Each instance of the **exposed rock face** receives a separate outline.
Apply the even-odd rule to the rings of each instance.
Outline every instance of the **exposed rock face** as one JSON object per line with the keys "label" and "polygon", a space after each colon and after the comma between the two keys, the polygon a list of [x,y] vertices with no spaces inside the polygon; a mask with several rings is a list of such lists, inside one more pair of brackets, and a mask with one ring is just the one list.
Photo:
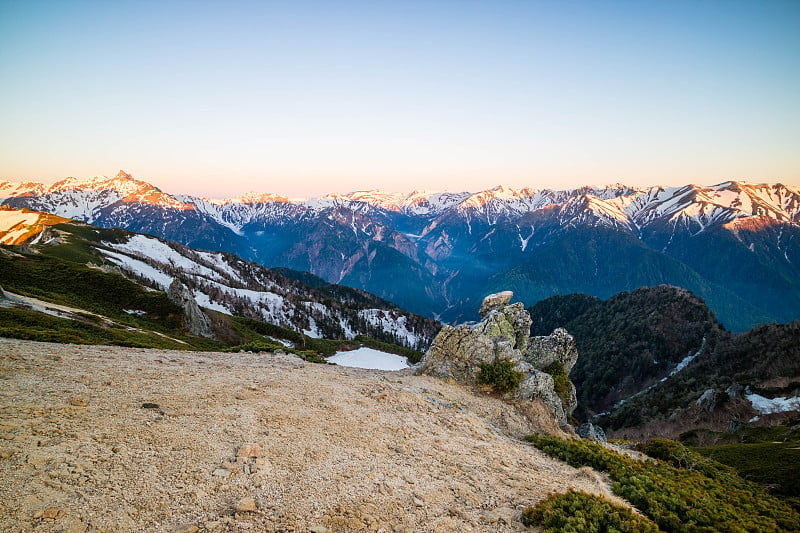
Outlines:
{"label": "exposed rock face", "polygon": [[727,432],[732,434],[738,431],[742,428],[742,424],[738,416],[734,415],[730,420],[727,428]]}
{"label": "exposed rock face", "polygon": [[197,304],[190,290],[176,278],[171,284],[167,292],[168,298],[174,303],[183,309],[187,327],[190,332],[195,335],[210,338],[213,336],[212,330],[209,319],[203,312]]}
{"label": "exposed rock face", "polygon": [[709,388],[695,401],[696,405],[707,412],[711,413],[715,410],[716,406],[716,394],[713,388]]}
{"label": "exposed rock face", "polygon": [[601,427],[588,422],[583,424],[576,429],[576,432],[580,437],[600,442],[607,442],[607,438],[604,431]]}
{"label": "exposed rock face", "polygon": [[744,387],[738,383],[734,383],[728,387],[725,392],[726,392],[731,400],[740,399],[743,395],[744,391]]}
{"label": "exposed rock face", "polygon": [[472,386],[477,386],[481,365],[507,360],[514,362],[516,370],[526,375],[517,389],[508,396],[521,401],[539,399],[552,408],[558,421],[563,425],[567,425],[567,417],[577,406],[574,386],[567,380],[569,391],[562,391],[563,399],[557,393],[554,377],[547,370],[554,373],[554,363],[560,363],[567,376],[577,360],[577,352],[574,340],[564,329],[557,329],[549,336],[529,338],[531,318],[521,303],[508,304],[513,294],[510,290],[485,297],[480,313],[483,319],[477,323],[466,323],[455,327],[444,326],[426,354],[418,373],[431,375]]}
{"label": "exposed rock face", "polygon": [[577,359],[578,355],[574,338],[564,328],[557,328],[548,336],[531,337],[528,346],[528,357],[532,364],[538,368],[546,368],[559,361],[563,366],[565,372],[568,376]]}

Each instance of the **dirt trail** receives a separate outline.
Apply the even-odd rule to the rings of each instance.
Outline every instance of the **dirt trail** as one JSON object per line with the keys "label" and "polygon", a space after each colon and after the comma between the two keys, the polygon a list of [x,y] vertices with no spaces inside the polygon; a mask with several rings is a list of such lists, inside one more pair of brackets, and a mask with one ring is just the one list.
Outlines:
{"label": "dirt trail", "polygon": [[0,339],[0,531],[85,532],[311,531],[316,532],[523,531],[518,511],[551,493],[572,487],[608,495],[607,488],[593,471],[573,469],[547,458],[516,438],[537,428],[504,402],[435,379],[402,372],[382,372],[309,364],[289,355],[204,353],[52,344]]}

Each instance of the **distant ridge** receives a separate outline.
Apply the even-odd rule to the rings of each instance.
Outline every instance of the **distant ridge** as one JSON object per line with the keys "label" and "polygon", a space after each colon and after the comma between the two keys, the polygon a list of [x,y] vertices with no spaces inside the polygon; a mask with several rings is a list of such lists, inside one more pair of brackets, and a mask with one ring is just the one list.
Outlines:
{"label": "distant ridge", "polygon": [[112,227],[153,234],[200,249],[227,251],[267,266],[278,266],[309,272],[331,282],[364,289],[411,310],[448,321],[474,318],[481,295],[509,288],[528,305],[552,295],[582,292],[604,298],[621,291],[666,283],[683,287],[703,297],[727,328],[741,331],[763,322],[787,322],[800,317],[800,187],[731,181],[709,186],[633,187],[619,184],[561,190],[497,187],[477,192],[434,192],[388,193],[376,190],[330,195],[311,200],[295,200],[269,194],[250,194],[221,201],[167,193],[122,171],[113,178],[65,179],[50,185],[0,182],[0,202]]}

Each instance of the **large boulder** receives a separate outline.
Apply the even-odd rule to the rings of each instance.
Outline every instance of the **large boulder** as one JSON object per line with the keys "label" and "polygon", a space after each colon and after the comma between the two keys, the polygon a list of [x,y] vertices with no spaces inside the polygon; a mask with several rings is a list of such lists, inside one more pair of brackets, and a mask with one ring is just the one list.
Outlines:
{"label": "large boulder", "polygon": [[497,293],[488,295],[484,299],[478,314],[483,318],[492,310],[504,307],[508,304],[513,296],[513,291],[504,291]]}
{"label": "large boulder", "polygon": [[564,329],[557,329],[552,335],[530,338],[531,317],[521,303],[509,304],[513,293],[506,291],[488,296],[484,299],[480,313],[483,319],[479,322],[443,327],[423,359],[418,373],[449,379],[468,386],[477,386],[481,366],[507,360],[514,363],[514,369],[523,373],[524,377],[517,389],[506,394],[511,399],[521,401],[540,400],[553,409],[556,419],[563,425],[567,425],[567,419],[577,405],[574,387],[567,377],[577,358],[574,339]]}
{"label": "large boulder", "polygon": [[192,293],[182,282],[175,278],[170,285],[167,292],[168,298],[174,303],[183,309],[185,321],[187,328],[192,334],[208,338],[213,337],[212,327],[208,318],[199,307],[194,298]]}
{"label": "large boulder", "polygon": [[576,433],[582,438],[600,442],[608,442],[604,431],[601,427],[588,422],[587,422],[576,428]]}

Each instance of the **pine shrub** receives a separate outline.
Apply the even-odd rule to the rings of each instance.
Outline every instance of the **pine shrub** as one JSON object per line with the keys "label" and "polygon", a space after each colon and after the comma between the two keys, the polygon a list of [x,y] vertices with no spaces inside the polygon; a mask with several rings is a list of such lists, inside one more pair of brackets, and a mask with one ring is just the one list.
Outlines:
{"label": "pine shrub", "polygon": [[666,532],[713,533],[721,531],[743,533],[800,531],[800,516],[786,503],[766,493],[762,487],[738,477],[733,470],[692,452],[679,444],[660,439],[641,448],[658,456],[659,460],[639,461],[612,451],[599,444],[578,440],[564,440],[552,437],[528,436],[529,442],[549,455],[560,459],[575,467],[588,466],[608,473],[613,483],[614,492],[631,503]]}
{"label": "pine shrub", "polygon": [[645,517],[637,515],[629,509],[612,503],[598,496],[572,490],[562,494],[551,494],[536,506],[527,508],[522,515],[522,523],[527,526],[542,525],[546,533],[584,533],[607,532],[630,533],[658,533],[660,530],[655,523]]}
{"label": "pine shrub", "polygon": [[515,369],[515,362],[508,360],[501,360],[491,363],[486,363],[480,364],[480,371],[477,379],[478,383],[491,386],[496,391],[500,393],[507,393],[516,389],[524,378],[524,374]]}

